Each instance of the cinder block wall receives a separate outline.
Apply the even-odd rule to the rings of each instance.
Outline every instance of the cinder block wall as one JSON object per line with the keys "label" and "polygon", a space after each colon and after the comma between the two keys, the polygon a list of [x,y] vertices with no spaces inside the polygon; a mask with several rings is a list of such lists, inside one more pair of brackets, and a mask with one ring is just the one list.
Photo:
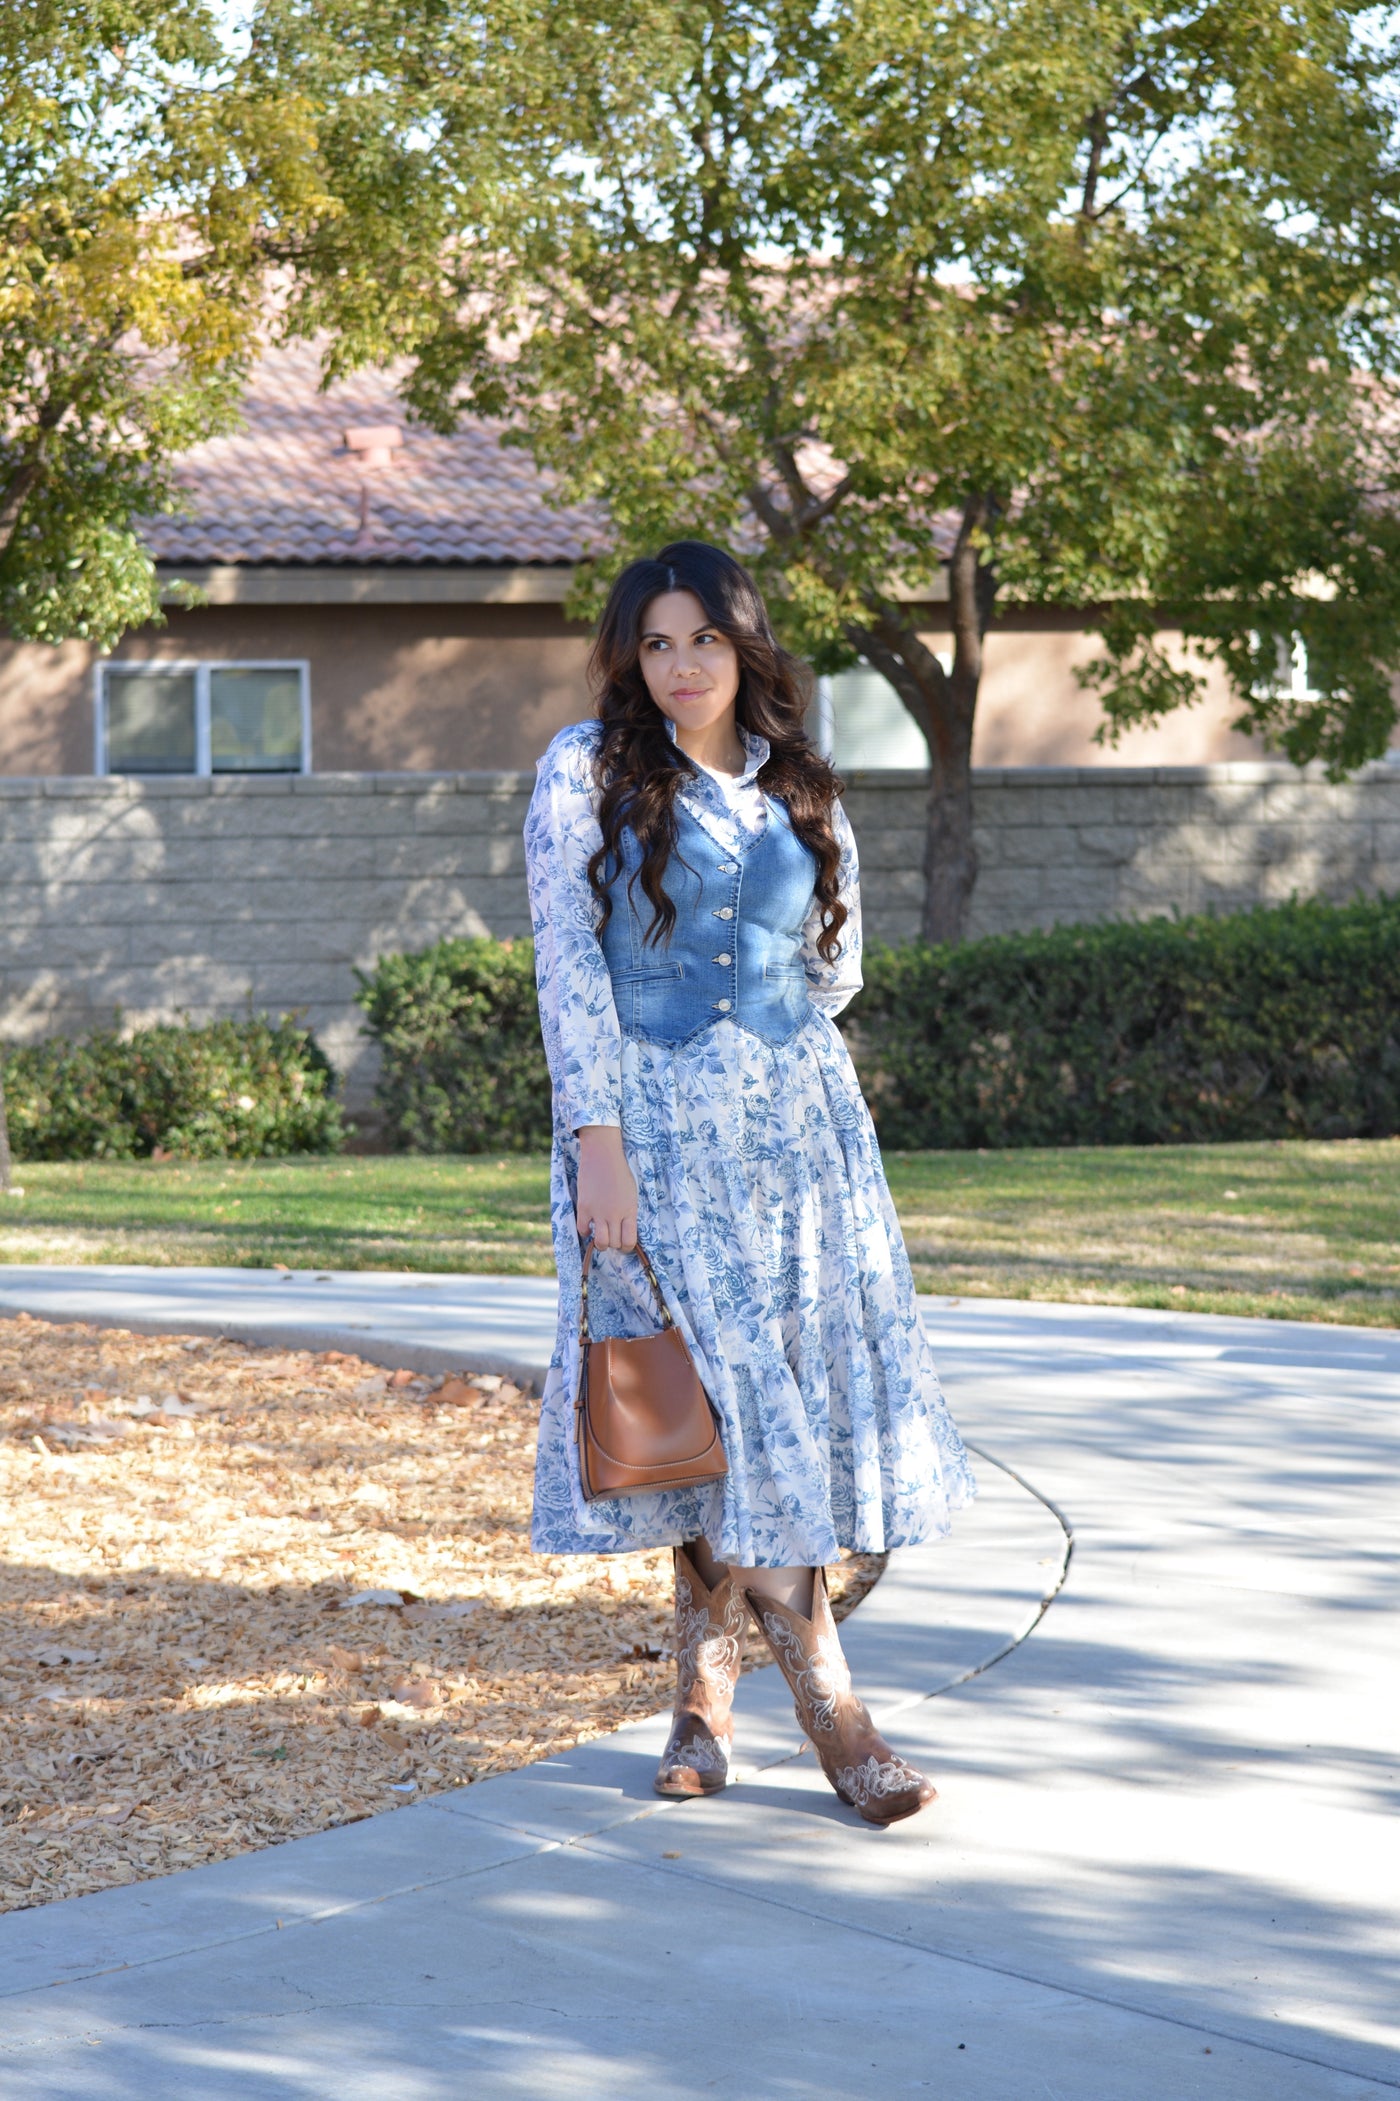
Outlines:
{"label": "cinder block wall", "polygon": [[456,775],[331,775],[203,780],[56,779],[0,782],[0,881],[5,920],[0,936],[0,1034],[13,1041],[110,1024],[115,1009],[131,1024],[185,1013],[199,1017],[301,1009],[347,1082],[348,1099],[363,1106],[372,1088],[373,1067],[360,1031],[354,967],[369,968],[384,952],[424,946],[446,934],[529,934],[521,833],[532,775],[479,773]]}
{"label": "cinder block wall", "polygon": [[[1235,762],[1191,768],[988,769],[975,776],[975,818],[980,867],[970,932],[977,935],[1098,919],[1228,910],[1312,895],[1340,901],[1359,893],[1400,892],[1400,764],[1377,763],[1340,785],[1282,763]],[[861,847],[864,895],[870,929],[881,938],[897,942],[917,935],[921,902],[924,790],[915,776],[875,772],[849,775],[846,805]]]}
{"label": "cinder block wall", "polygon": [[[118,1008],[128,1021],[300,1008],[345,1076],[351,1105],[367,1103],[374,1075],[353,1002],[354,972],[389,950],[424,946],[444,934],[528,934],[521,829],[532,778],[523,772],[210,780],[0,779],[0,1035],[15,1042],[108,1024]],[[1017,770],[982,773],[975,788],[981,868],[972,930],[983,933],[1097,918],[1233,907],[1300,894],[1343,898],[1359,891],[1400,890],[1400,767],[1378,766],[1340,787],[1277,765],[1237,764],[1196,769]],[[916,775],[855,773],[847,803],[862,849],[866,922],[869,935],[897,942],[916,933],[921,892],[923,786]]]}

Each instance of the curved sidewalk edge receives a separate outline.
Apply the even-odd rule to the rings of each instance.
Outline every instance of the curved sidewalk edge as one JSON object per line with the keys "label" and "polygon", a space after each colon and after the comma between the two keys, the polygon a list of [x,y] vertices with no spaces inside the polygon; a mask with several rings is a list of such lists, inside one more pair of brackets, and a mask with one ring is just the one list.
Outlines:
{"label": "curved sidewalk edge", "polygon": [[[670,1723],[662,1713],[546,1760],[355,1823],[210,1866],[0,1917],[0,2000],[164,1962],[334,1916],[347,1907],[436,1884],[442,1862],[415,1876],[415,1828],[448,1814],[512,1835],[512,1845],[576,1843],[639,1819],[661,1818],[689,1806],[656,1798],[650,1784]],[[1003,1469],[983,1461],[981,1495],[950,1541],[892,1554],[885,1575],[842,1629],[844,1644],[862,1690],[882,1723],[976,1675],[1005,1654],[1035,1625],[1066,1564],[1067,1536],[1052,1515]],[[804,1745],[781,1674],[771,1668],[745,1674],[736,1699],[736,1792],[802,1755]],[[0,2065],[11,2023],[0,2017]]]}
{"label": "curved sidewalk edge", "polygon": [[150,1333],[183,1332],[284,1348],[347,1349],[387,1367],[431,1372],[470,1368],[539,1383],[548,1367],[555,1338],[557,1283],[551,1278],[368,1271],[329,1272],[193,1266],[0,1264],[0,1316],[24,1312],[54,1321],[81,1321]]}
{"label": "curved sidewalk edge", "polygon": [[[802,1752],[778,1673],[755,1672],[741,1686],[739,1783],[710,1801],[662,1803],[649,1794],[665,1718],[639,1723],[561,1758],[269,1852],[0,1919],[0,2085],[8,2101],[461,2101],[793,2101],[850,2101],[924,2089],[975,2101],[1072,2094],[1084,2101],[1374,2101],[1400,2092],[1395,1625],[1400,1595],[1392,1509],[1400,1461],[1400,1334],[1114,1309],[942,1300],[923,1307],[952,1410],[979,1450],[982,1497],[942,1546],[900,1554],[845,1630],[854,1668],[896,1743],[938,1778],[939,1803],[883,1834],[856,1823]],[[352,1347],[381,1360],[438,1310],[452,1363],[483,1362],[465,1343],[463,1280],[486,1301],[511,1288],[521,1363],[554,1328],[549,1281],[361,1278]],[[47,1317],[94,1318],[92,1273],[71,1290],[50,1272],[47,1298],[0,1270],[0,1298]],[[297,1286],[252,1277],[258,1305],[281,1292],[269,1341],[290,1342]],[[226,1331],[250,1272],[201,1273]],[[1044,1618],[1069,1547],[1059,1512],[1074,1523],[1073,1577]],[[142,1270],[114,1290],[163,1290]]]}

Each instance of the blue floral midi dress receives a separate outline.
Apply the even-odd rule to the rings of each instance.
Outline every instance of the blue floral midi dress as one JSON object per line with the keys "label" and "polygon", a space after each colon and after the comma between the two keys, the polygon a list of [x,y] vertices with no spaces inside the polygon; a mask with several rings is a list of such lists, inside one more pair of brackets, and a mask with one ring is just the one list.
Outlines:
{"label": "blue floral midi dress", "polygon": [[[602,912],[585,871],[601,842],[593,761],[599,725],[585,722],[561,731],[540,761],[525,836],[542,1030],[554,1088],[551,1216],[561,1300],[556,1348],[543,1395],[535,1483],[533,1547],[549,1554],[630,1552],[705,1537],[719,1559],[745,1566],[825,1566],[844,1548],[875,1553],[940,1537],[976,1492],[970,1465],[939,1388],[871,1121],[835,1017],[862,985],[857,850],[843,809],[834,810],[847,919],[832,963],[817,955],[820,918],[814,900],[801,941],[811,1013],[787,1040],[773,1045],[724,1017],[678,1045],[623,1033],[598,932]],[[722,1424],[729,1476],[706,1487],[586,1502],[580,1491],[572,1415],[579,1370],[580,1245],[575,1222],[579,1127],[618,1123],[639,1193],[638,1232]],[[729,854],[781,819],[756,781],[769,747],[745,734],[746,771],[738,778],[701,771],[681,792],[686,812]],[[659,1322],[635,1256],[598,1253],[589,1284],[593,1334],[647,1335]]]}

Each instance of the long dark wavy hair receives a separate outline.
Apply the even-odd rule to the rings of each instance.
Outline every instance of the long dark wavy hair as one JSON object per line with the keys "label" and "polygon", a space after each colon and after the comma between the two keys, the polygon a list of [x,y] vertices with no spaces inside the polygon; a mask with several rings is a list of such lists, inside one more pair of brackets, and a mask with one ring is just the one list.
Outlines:
{"label": "long dark wavy hair", "polygon": [[640,662],[640,641],[645,608],[662,592],[689,591],[700,601],[707,622],[733,644],[741,663],[735,715],[739,727],[768,740],[771,753],[757,777],[764,792],[784,803],[793,831],[816,861],[816,895],[824,926],[816,945],[825,961],[834,958],[847,912],[838,895],[839,850],[831,815],[840,784],[831,766],[814,748],[803,727],[812,685],[807,669],[777,643],[759,589],[745,569],[726,552],[701,541],[681,540],[627,566],[616,579],[602,616],[588,669],[603,730],[596,759],[602,844],[587,864],[590,885],[602,903],[604,924],[612,907],[606,885],[622,864],[622,833],[630,828],[642,852],[635,876],[653,909],[647,941],[670,941],[677,912],[661,881],[678,840],[676,793],[696,768],[670,737],[666,718],[648,692]]}

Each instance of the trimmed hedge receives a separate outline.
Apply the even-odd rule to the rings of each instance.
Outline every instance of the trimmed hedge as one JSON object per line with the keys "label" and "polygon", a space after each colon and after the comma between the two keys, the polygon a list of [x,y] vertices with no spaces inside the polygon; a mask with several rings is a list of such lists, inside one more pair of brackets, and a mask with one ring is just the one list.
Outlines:
{"label": "trimmed hedge", "polygon": [[865,990],[842,1020],[883,1142],[896,1148],[992,1148],[1390,1135],[1400,1131],[1400,898],[1340,906],[1310,901],[1223,917],[1094,924],[979,940],[956,948],[917,945],[869,953]]}
{"label": "trimmed hedge", "polygon": [[384,1061],[376,1092],[389,1144],[414,1152],[470,1152],[547,1148],[552,1135],[551,1088],[539,1030],[532,942],[447,938],[421,952],[384,956],[371,974],[361,973],[358,1000]]}
{"label": "trimmed hedge", "polygon": [[[1224,917],[1079,925],[946,946],[869,950],[865,990],[841,1020],[884,1144],[907,1149],[1203,1142],[1270,1137],[1380,1136],[1400,1132],[1400,898],[1342,905],[1299,903]],[[358,995],[385,1060],[379,1092],[391,1143],[413,1150],[469,1152],[543,1147],[550,1139],[550,1089],[536,1018],[532,943],[450,939],[418,954],[385,957]]]}
{"label": "trimmed hedge", "polygon": [[337,1151],[344,1140],[330,1065],[309,1031],[290,1020],[245,1019],[199,1024],[162,1024],[123,1034],[102,1031],[77,1041],[58,1038],[4,1052],[3,1075],[12,1150],[17,1160],[133,1159],[160,1152],[190,1158],[240,1158]]}

